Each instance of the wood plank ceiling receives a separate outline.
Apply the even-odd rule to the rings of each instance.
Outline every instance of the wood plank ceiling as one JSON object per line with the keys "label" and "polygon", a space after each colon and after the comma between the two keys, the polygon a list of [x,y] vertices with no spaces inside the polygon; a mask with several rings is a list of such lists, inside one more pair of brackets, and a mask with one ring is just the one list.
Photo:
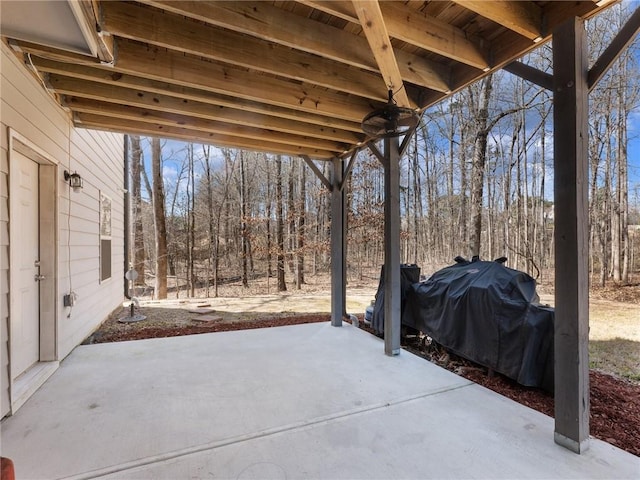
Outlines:
{"label": "wood plank ceiling", "polygon": [[398,104],[421,111],[477,79],[513,61],[546,40],[556,25],[574,16],[587,18],[610,2],[580,1],[368,1],[269,1],[249,2],[144,0],[140,1],[80,1],[87,25],[95,25],[95,39],[99,47],[95,56],[79,54],[23,40],[4,38],[69,112],[76,126],[177,139],[291,155],[305,155],[318,160],[347,155],[370,140],[361,130],[361,118],[385,104],[391,89]]}

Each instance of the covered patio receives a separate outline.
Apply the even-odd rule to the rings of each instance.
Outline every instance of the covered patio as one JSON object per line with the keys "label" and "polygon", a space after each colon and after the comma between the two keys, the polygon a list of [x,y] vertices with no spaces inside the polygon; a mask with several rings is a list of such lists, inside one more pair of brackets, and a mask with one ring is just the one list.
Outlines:
{"label": "covered patio", "polygon": [[[350,327],[311,326],[78,348],[23,408],[3,424],[3,455],[12,457],[25,477],[89,478],[109,474],[119,478],[206,476],[231,477],[536,477],[638,477],[638,459],[596,440],[589,444],[587,234],[587,93],[640,28],[638,11],[590,71],[587,64],[583,21],[609,5],[608,1],[552,2],[373,2],[173,2],[169,1],[69,2],[76,28],[61,33],[60,8],[46,15],[24,14],[27,3],[3,1],[3,36],[15,53],[71,115],[75,126],[179,139],[301,157],[320,177],[331,196],[332,326],[342,326],[346,302],[346,182],[357,152],[368,147],[385,167],[385,357],[381,342]],[[556,421],[522,407],[400,351],[400,239],[399,160],[411,137],[411,128],[394,137],[384,124],[379,135],[364,134],[360,121],[389,102],[416,114],[486,75],[502,67],[554,92],[556,211]],[[539,72],[515,60],[554,36],[554,74]],[[319,160],[332,163],[330,179],[320,174]],[[556,442],[584,456],[576,456],[552,443]]]}
{"label": "covered patio", "polygon": [[346,323],[341,329],[322,323],[257,330],[208,334],[78,347],[39,391],[2,426],[2,453],[15,461],[17,478],[48,478],[83,479],[95,478],[160,479],[195,478],[558,478],[638,478],[640,459],[604,442],[592,439],[589,451],[579,456],[549,441],[554,429],[553,419],[510,400],[406,352],[396,358],[379,354],[383,341]]}

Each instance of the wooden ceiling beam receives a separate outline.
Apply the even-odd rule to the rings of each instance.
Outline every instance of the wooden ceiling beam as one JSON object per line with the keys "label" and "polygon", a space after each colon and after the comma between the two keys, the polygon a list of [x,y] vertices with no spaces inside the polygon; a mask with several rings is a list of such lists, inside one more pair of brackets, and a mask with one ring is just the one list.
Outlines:
{"label": "wooden ceiling beam", "polygon": [[310,62],[309,55],[303,52],[264,41],[235,32],[204,24],[155,9],[119,2],[105,2],[102,7],[101,26],[103,30],[113,35],[149,43],[154,45],[184,52],[243,67],[249,68],[380,101],[387,101],[387,92],[376,74],[349,66],[332,60],[319,57]]}
{"label": "wooden ceiling beam", "polygon": [[152,94],[163,95],[176,98],[183,102],[195,101],[210,105],[215,109],[222,107],[239,109],[250,114],[273,116],[297,123],[306,123],[330,130],[343,130],[355,133],[362,133],[360,122],[352,122],[331,117],[316,115],[275,106],[239,99],[202,90],[117,72],[112,69],[95,68],[64,63],[39,57],[33,56],[30,61],[42,73],[60,74],[67,77],[148,92]]}
{"label": "wooden ceiling beam", "polygon": [[[546,33],[542,41],[537,43],[511,30],[507,30],[492,46],[491,56],[492,60],[492,67],[485,74],[499,69],[513,62],[515,58],[521,57],[550,39],[551,35]],[[545,23],[545,32],[550,32],[568,18],[577,17],[584,18],[595,14],[606,7],[605,3],[599,5],[594,10],[594,4],[588,1],[576,2],[553,1],[545,3],[542,13]],[[452,68],[451,81],[453,93],[481,78],[476,70],[466,65],[459,64]],[[429,92],[421,100],[421,107],[426,108],[440,101],[445,96],[437,92]],[[544,79],[540,79],[544,85]]]}
{"label": "wooden ceiling beam", "polygon": [[57,74],[48,74],[47,82],[54,91],[59,94],[125,105],[200,118],[205,120],[222,122],[251,127],[267,129],[299,136],[306,136],[320,139],[346,143],[357,143],[365,137],[349,131],[324,127],[307,123],[288,120],[273,116],[244,111],[240,109],[217,106],[211,104],[179,98],[137,89],[131,89],[120,86],[78,79]]}
{"label": "wooden ceiling beam", "polygon": [[65,105],[74,112],[88,113],[121,119],[200,131],[218,135],[233,136],[262,141],[266,140],[276,143],[305,147],[314,149],[341,152],[346,149],[347,145],[326,140],[278,132],[266,129],[232,124],[167,112],[77,97],[67,96],[65,100]]}
{"label": "wooden ceiling beam", "polygon": [[320,150],[268,141],[261,141],[226,135],[220,135],[209,132],[203,132],[177,127],[173,127],[110,117],[106,116],[79,112],[74,115],[74,124],[78,127],[141,135],[180,140],[191,142],[210,144],[216,146],[239,148],[262,152],[276,153],[288,155],[306,155],[319,160],[329,160],[336,156],[335,152]]}
{"label": "wooden ceiling beam", "polygon": [[[358,122],[375,108],[380,106],[380,102],[373,102],[357,97],[322,90],[311,85],[297,84],[265,75],[259,76],[252,72],[204,60],[191,56],[155,47],[150,47],[134,42],[122,40],[117,42],[117,59],[114,68],[99,64],[94,66],[110,69],[113,74],[129,74],[156,80],[199,89],[246,100],[259,102],[309,113],[339,118],[353,122]],[[35,46],[30,50],[35,54],[48,57],[47,52]],[[56,59],[60,59],[61,51],[56,51]]]}
{"label": "wooden ceiling beam", "polygon": [[400,106],[410,108],[415,107],[409,101],[399,69],[378,1],[364,0],[353,0],[353,4],[366,37],[377,63],[387,91],[391,91],[396,101]]}
{"label": "wooden ceiling beam", "polygon": [[495,0],[489,2],[485,1],[471,0],[453,0],[458,4],[517,33],[535,42],[540,42],[545,35],[543,31],[543,20],[542,9],[531,1]]}
{"label": "wooden ceiling beam", "polygon": [[[378,66],[372,54],[366,39],[322,23],[295,14],[276,7],[266,2],[204,2],[189,0],[180,1],[162,0],[142,0],[143,3],[204,22],[322,57],[374,72],[378,72]],[[448,91],[449,68],[418,56],[402,52],[396,52],[399,69],[405,81],[427,88],[439,91]]]}
{"label": "wooden ceiling beam", "polygon": [[[540,42],[535,42],[513,31],[507,31],[499,37],[497,41],[492,45],[492,70],[498,69],[518,58],[548,41],[551,37],[550,32],[568,18],[577,17],[584,18],[588,13],[594,14],[606,7],[602,6],[594,10],[594,3],[587,1],[576,2],[564,1],[551,1],[544,4],[542,15],[545,23],[544,36]],[[457,66],[452,69],[452,82],[455,86],[462,78],[470,78],[474,73],[465,71],[464,66]]]}
{"label": "wooden ceiling beam", "polygon": [[[295,0],[299,3],[347,21],[355,24],[359,24],[359,20],[355,10],[355,8],[351,0],[341,0],[329,1],[329,2],[321,0]],[[392,31],[389,35],[393,35]]]}
{"label": "wooden ceiling beam", "polygon": [[[443,56],[483,70],[489,67],[487,50],[468,39],[464,31],[432,17],[403,5],[399,2],[382,2],[380,6],[389,35],[395,38]],[[359,22],[358,16],[351,2],[343,1],[334,1],[326,2],[314,0],[301,0],[300,2],[317,9],[355,23]]]}
{"label": "wooden ceiling beam", "polygon": [[392,32],[393,37],[419,47],[484,71],[489,66],[487,52],[478,45],[467,38],[466,33],[455,27],[440,21],[423,13],[402,5],[390,5],[382,3],[382,10],[387,26]]}
{"label": "wooden ceiling beam", "polygon": [[518,61],[515,61],[504,66],[504,70],[525,80],[535,84],[550,91],[553,91],[553,75],[542,71],[536,68]]}
{"label": "wooden ceiling beam", "polygon": [[117,41],[118,53],[115,67],[118,71],[202,89],[243,99],[265,103],[306,112],[336,117],[351,121],[359,121],[377,105],[362,98],[327,91],[304,84],[296,84],[266,75],[258,76],[255,72],[247,71],[228,66],[210,62],[176,52],[153,47],[147,47],[136,43]]}
{"label": "wooden ceiling beam", "polygon": [[600,56],[594,63],[588,73],[588,84],[590,91],[595,87],[597,83],[622,53],[627,46],[632,42],[640,30],[640,7],[637,7],[633,13],[618,32],[611,42]]}

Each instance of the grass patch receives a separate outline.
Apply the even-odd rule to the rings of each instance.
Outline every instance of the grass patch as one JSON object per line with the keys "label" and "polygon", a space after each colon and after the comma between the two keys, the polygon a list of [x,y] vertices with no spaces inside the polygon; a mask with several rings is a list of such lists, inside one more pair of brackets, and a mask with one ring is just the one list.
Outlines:
{"label": "grass patch", "polygon": [[640,342],[617,337],[609,340],[593,340],[589,341],[590,368],[608,372],[627,379],[635,383],[640,384]]}

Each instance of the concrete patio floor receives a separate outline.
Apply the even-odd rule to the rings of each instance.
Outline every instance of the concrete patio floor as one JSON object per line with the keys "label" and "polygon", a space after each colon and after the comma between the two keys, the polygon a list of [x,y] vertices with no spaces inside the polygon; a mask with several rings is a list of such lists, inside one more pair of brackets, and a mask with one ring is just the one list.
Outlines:
{"label": "concrete patio floor", "polygon": [[640,458],[592,438],[589,451],[579,456],[553,443],[553,420],[404,351],[394,358],[383,355],[383,341],[347,324],[338,329],[322,323],[266,329],[209,334],[78,347],[61,365],[59,369],[17,413],[2,423],[2,455],[14,459],[17,479],[56,478],[173,479],[192,478],[324,478],[329,479],[418,478],[640,478]]}

